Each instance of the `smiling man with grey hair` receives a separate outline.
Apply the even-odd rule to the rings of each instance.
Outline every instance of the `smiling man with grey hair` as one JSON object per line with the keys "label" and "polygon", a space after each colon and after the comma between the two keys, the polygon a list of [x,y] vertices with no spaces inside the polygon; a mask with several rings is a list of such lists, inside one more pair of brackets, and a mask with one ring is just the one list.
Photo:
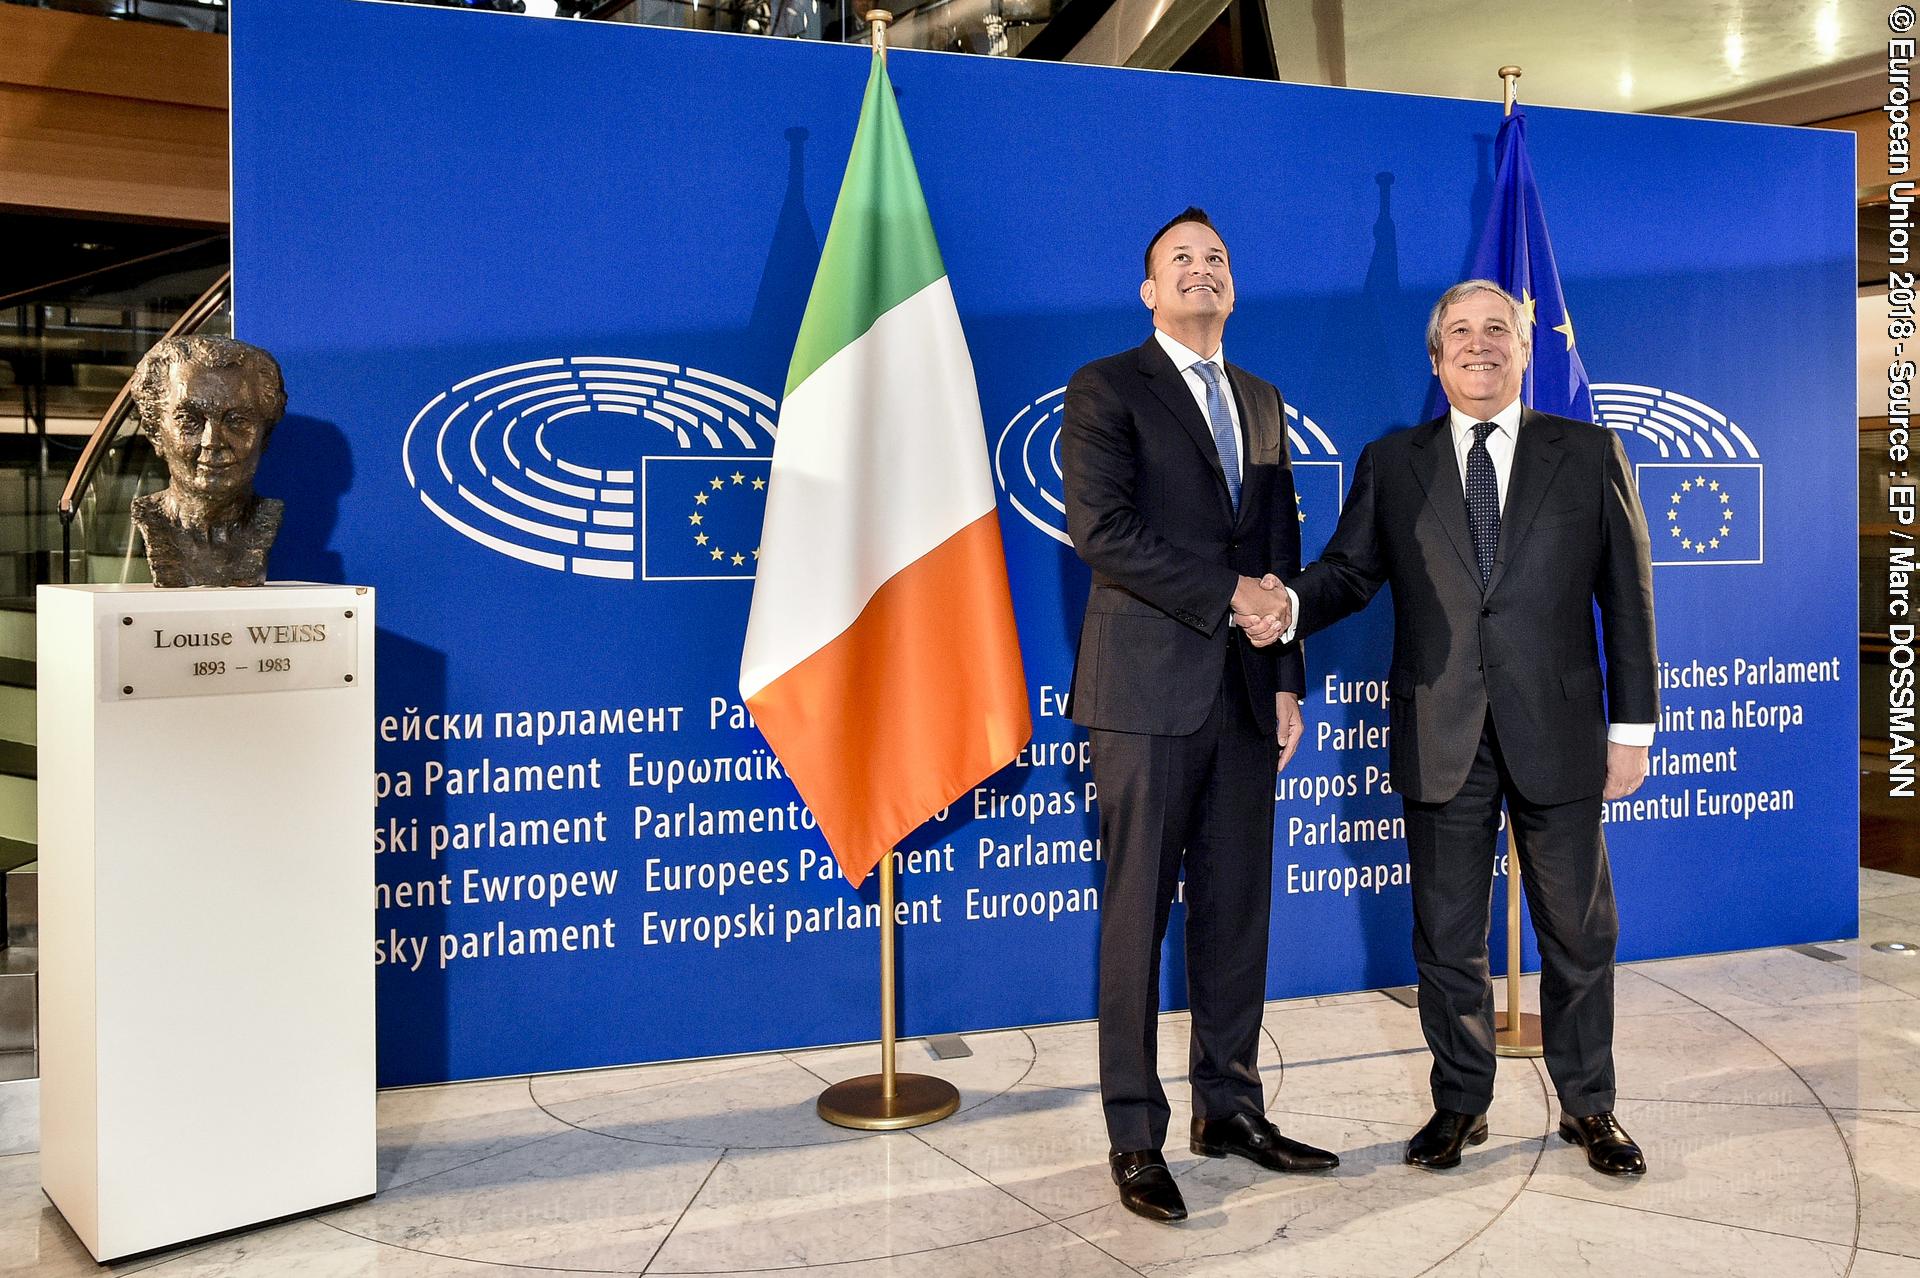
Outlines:
{"label": "smiling man with grey hair", "polygon": [[1412,885],[1420,1018],[1432,1055],[1433,1118],[1408,1144],[1406,1161],[1432,1170],[1455,1166],[1464,1147],[1485,1141],[1495,1064],[1487,941],[1496,838],[1503,805],[1511,821],[1542,957],[1541,1000],[1546,1063],[1559,1095],[1563,1138],[1582,1145],[1593,1168],[1615,1176],[1645,1171],[1643,1153],[1615,1118],[1613,961],[1618,924],[1601,821],[1602,803],[1632,793],[1643,782],[1659,707],[1650,550],[1646,522],[1622,446],[1606,427],[1532,411],[1520,399],[1532,336],[1525,308],[1491,280],[1468,280],[1444,292],[1427,326],[1428,354],[1451,407],[1442,417],[1380,439],[1362,451],[1339,523],[1321,559],[1288,582],[1292,618],[1244,620],[1255,637],[1276,626],[1287,642],[1323,628],[1364,607],[1383,585],[1392,585],[1395,637],[1389,674],[1391,783],[1404,802]]}
{"label": "smiling man with grey hair", "polygon": [[1470,279],[1454,285],[1443,293],[1432,308],[1426,330],[1427,352],[1437,374],[1444,343],[1443,318],[1454,305],[1477,293],[1489,293],[1506,307],[1508,325],[1516,338],[1523,356],[1520,362],[1523,372],[1532,347],[1532,321],[1526,308],[1497,283],[1483,279]]}

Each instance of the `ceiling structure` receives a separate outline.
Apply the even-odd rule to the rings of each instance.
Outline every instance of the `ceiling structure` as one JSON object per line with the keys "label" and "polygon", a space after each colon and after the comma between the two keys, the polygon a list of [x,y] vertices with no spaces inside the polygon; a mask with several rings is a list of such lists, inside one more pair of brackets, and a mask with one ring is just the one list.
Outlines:
{"label": "ceiling structure", "polygon": [[[1252,0],[1263,8],[1280,80],[1466,98],[1497,98],[1502,90],[1494,72],[1504,63],[1523,67],[1522,100],[1545,105],[1804,123],[1872,108],[1884,92],[1887,4],[1851,0],[1524,0]],[[901,2],[890,38],[895,45],[988,51],[988,27],[1010,30],[999,48],[1029,56],[1110,65],[1170,68],[1236,0],[936,0],[914,5]],[[845,13],[845,38],[865,39],[864,0],[827,1],[823,7]],[[670,3],[636,4],[617,16],[627,20],[677,22]],[[555,0],[526,0],[528,14],[554,14]]]}
{"label": "ceiling structure", "polygon": [[[1621,111],[1698,115],[1799,124],[1870,109],[1884,94],[1888,7],[1856,0],[1598,0],[1585,4],[1529,0],[1261,0],[1280,80],[1463,98],[1498,98],[1502,91],[1495,72],[1503,63],[1522,66],[1521,98],[1538,104]],[[1076,29],[1070,50],[1042,33],[1026,42],[1042,56],[1109,65],[1170,67],[1169,46],[1191,44],[1193,32],[1217,21],[1235,0],[1062,0],[1053,25]],[[969,0],[937,0],[939,7],[959,6]]]}
{"label": "ceiling structure", "polygon": [[[1868,109],[1884,92],[1888,5],[1851,0],[1616,0],[1612,3],[1551,3],[1546,0],[1419,0],[1418,4],[1341,0],[1268,0],[1284,79],[1290,71],[1335,72],[1351,87],[1462,97],[1499,97],[1496,68],[1504,62],[1522,66],[1521,97],[1537,104],[1608,110],[1773,119],[1767,105],[1785,99],[1783,122],[1801,123]],[[1312,36],[1312,54],[1295,44],[1290,60],[1286,40]],[[1341,65],[1333,68],[1323,50],[1338,47]]]}
{"label": "ceiling structure", "polygon": [[[1296,82],[1495,100],[1502,92],[1495,70],[1507,62],[1523,67],[1519,96],[1527,103],[1623,111],[1646,111],[1801,124],[1877,109],[1886,94],[1887,4],[1850,0],[1592,0],[1585,4],[1536,0],[936,0],[924,5],[899,4],[898,44],[984,48],[985,40],[954,42],[988,17],[1014,29],[1011,47],[1030,56],[1147,67],[1192,66],[1197,36],[1258,10],[1273,54],[1257,72]],[[0,276],[0,294],[202,237],[205,230],[49,221],[0,207],[0,224],[11,244],[31,243]],[[684,23],[676,4],[650,0],[616,15],[626,21]],[[825,0],[822,8],[860,13],[870,0]],[[529,16],[554,14],[554,0],[526,0]],[[862,24],[855,20],[848,35],[860,39]]]}

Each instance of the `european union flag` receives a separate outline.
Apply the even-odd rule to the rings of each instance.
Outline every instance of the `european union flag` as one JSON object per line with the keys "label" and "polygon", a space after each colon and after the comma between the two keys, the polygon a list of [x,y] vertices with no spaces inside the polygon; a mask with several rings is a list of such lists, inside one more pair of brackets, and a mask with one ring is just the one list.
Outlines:
{"label": "european union flag", "polygon": [[1764,562],[1763,471],[1760,463],[1680,463],[1643,463],[1636,468],[1636,478],[1652,541],[1652,562],[1657,565],[1718,564],[1758,564]]}
{"label": "european union flag", "polygon": [[1539,411],[1587,421],[1595,420],[1588,378],[1575,344],[1575,332],[1562,290],[1541,201],[1525,145],[1525,116],[1517,106],[1502,124],[1495,142],[1496,166],[1492,202],[1473,261],[1472,277],[1494,280],[1521,301],[1533,324],[1532,358],[1521,390],[1523,402]]}
{"label": "european union flag", "polygon": [[1302,544],[1301,563],[1308,563],[1320,557],[1337,524],[1343,497],[1343,464],[1336,460],[1297,460],[1292,463],[1299,513]]}
{"label": "european union flag", "polygon": [[642,577],[647,580],[749,580],[755,577],[770,461],[765,458],[705,456],[655,456],[642,460],[643,516]]}

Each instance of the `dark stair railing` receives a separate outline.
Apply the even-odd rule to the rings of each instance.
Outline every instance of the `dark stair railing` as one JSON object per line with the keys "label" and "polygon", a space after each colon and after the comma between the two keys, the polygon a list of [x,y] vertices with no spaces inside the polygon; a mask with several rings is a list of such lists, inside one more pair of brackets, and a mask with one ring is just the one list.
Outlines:
{"label": "dark stair railing", "polygon": [[[73,582],[73,525],[100,469],[119,442],[138,430],[136,406],[132,396],[133,384],[131,378],[119,390],[97,423],[73,468],[56,508],[62,535],[61,571],[63,584]],[[231,271],[223,273],[169,328],[162,339],[198,333],[228,308],[231,292]],[[125,555],[132,555],[132,535],[130,526]]]}
{"label": "dark stair railing", "polygon": [[[10,730],[0,737],[0,1062],[0,1087],[38,1074],[38,912],[37,845],[30,818],[36,802],[37,748],[29,725],[21,740]],[[123,384],[89,434],[55,508],[61,527],[60,580],[75,581],[74,524],[83,523],[83,580],[94,580],[93,543],[106,521],[79,520],[84,511],[112,515],[101,503],[119,507],[139,489],[164,482],[165,470],[139,435],[131,379]],[[231,272],[225,272],[184,311],[164,336],[219,330],[227,314]],[[0,691],[8,708],[8,725],[18,719],[24,701],[29,712],[38,674],[29,649],[0,656]],[[125,581],[145,568],[136,557],[137,537],[129,518],[112,520],[113,550],[120,558],[119,570],[103,575]],[[30,618],[34,600],[30,583],[23,598],[0,599],[0,606],[14,626]],[[37,529],[46,509],[37,501],[20,516],[7,516]]]}

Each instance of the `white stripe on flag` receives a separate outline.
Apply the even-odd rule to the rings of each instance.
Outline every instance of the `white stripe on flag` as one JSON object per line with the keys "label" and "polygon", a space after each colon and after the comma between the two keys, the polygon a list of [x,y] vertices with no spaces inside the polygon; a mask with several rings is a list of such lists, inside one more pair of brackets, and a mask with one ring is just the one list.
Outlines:
{"label": "white stripe on flag", "polygon": [[836,353],[788,395],[782,407],[741,676],[742,695],[750,697],[847,630],[882,584],[996,506],[973,370],[948,280],[943,276],[882,315],[866,333]]}

